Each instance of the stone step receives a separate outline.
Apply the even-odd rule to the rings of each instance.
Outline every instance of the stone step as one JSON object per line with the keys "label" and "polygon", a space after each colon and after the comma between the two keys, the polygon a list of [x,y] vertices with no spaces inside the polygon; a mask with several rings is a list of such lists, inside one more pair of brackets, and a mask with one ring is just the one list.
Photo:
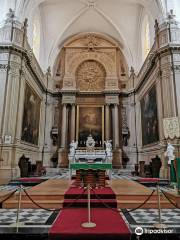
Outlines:
{"label": "stone step", "polygon": [[[142,203],[142,201],[127,200],[123,201],[125,200],[118,200],[117,202],[118,208],[122,209],[124,208],[129,209],[133,209],[141,205]],[[149,201],[140,208],[145,209],[143,208],[147,209],[158,209],[158,205],[157,201]],[[174,209],[175,207],[168,201],[161,201],[161,209]]]}
{"label": "stone step", "polygon": [[[64,200],[36,200],[35,202],[41,206],[41,207],[49,209],[57,209],[62,208]],[[21,208],[24,209],[39,209],[39,207],[29,200],[23,200],[21,203]],[[18,201],[14,200],[8,200],[3,203],[2,208],[11,209],[15,208],[14,209],[18,208]]]}

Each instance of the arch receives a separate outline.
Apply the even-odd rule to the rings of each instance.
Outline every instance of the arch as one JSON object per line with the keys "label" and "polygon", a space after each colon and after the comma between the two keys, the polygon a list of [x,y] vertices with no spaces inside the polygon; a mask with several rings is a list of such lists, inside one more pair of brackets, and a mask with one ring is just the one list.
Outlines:
{"label": "arch", "polygon": [[72,54],[68,56],[68,61],[67,59],[68,65],[67,67],[66,65],[66,70],[65,75],[68,76],[75,76],[77,67],[83,62],[86,61],[91,60],[99,62],[103,65],[106,72],[106,76],[114,76],[116,73],[116,66],[115,64],[109,56],[104,53],[96,54],[96,52],[92,52],[88,53],[86,52],[82,52],[80,55],[79,53],[77,54],[74,52],[72,52]]}
{"label": "arch", "polygon": [[105,84],[106,72],[104,67],[100,62],[93,60],[85,60],[77,67],[75,75],[76,81],[77,90],[78,89],[81,91],[101,91],[105,88]]}
{"label": "arch", "polygon": [[[69,53],[67,49],[66,54],[68,53],[69,54],[67,60],[68,64],[68,68],[66,65],[66,70],[65,74],[66,76],[75,75],[76,67],[77,69],[78,65],[82,63],[83,61],[91,59],[92,60],[99,61],[104,67],[106,71],[106,76],[111,76],[115,75],[115,71],[116,67],[114,60],[110,53],[103,52],[97,51],[88,52],[84,50],[83,52],[82,50],[80,54],[78,51],[74,51],[70,53]],[[56,71],[59,64],[59,57],[61,52],[64,47],[68,49],[71,47],[71,42],[76,41],[86,38],[87,34],[92,34],[98,38],[102,39],[108,42],[111,46],[115,48],[119,48],[119,49],[123,56],[124,57],[123,53],[122,52],[118,42],[110,36],[99,33],[92,33],[84,32],[86,33],[82,33],[74,35],[63,42],[61,50],[58,53],[52,69],[53,69],[53,71],[54,75]],[[124,58],[126,63],[127,65],[126,59]]]}

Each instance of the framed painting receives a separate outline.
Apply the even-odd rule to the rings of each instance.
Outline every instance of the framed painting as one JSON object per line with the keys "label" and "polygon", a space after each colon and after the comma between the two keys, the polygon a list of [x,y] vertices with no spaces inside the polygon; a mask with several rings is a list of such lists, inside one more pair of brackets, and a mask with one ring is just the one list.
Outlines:
{"label": "framed painting", "polygon": [[26,84],[25,91],[24,107],[22,123],[22,129],[21,140],[31,144],[38,145],[39,133],[39,129],[40,111],[40,107],[41,101],[38,95],[32,90],[28,84]]}
{"label": "framed painting", "polygon": [[77,106],[77,124],[76,139],[78,142],[78,146],[81,147],[86,147],[86,143],[87,137],[91,134],[93,138],[95,141],[95,147],[101,147],[103,146],[104,138],[104,106],[94,106],[84,105],[82,106]]}
{"label": "framed painting", "polygon": [[141,104],[141,114],[142,132],[142,145],[145,145],[154,143],[158,141],[159,141],[159,135],[158,118],[157,109],[156,90],[156,86],[154,85],[145,95],[141,100],[140,102]]}

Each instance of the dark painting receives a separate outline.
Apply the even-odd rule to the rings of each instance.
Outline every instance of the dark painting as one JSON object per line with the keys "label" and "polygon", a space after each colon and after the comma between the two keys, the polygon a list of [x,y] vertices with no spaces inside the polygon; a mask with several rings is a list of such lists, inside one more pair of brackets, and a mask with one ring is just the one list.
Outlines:
{"label": "dark painting", "polygon": [[81,147],[85,147],[86,145],[86,141],[88,136],[91,134],[94,139],[96,144],[95,146],[97,147],[101,147],[102,145],[102,107],[91,107],[87,106],[85,107],[79,107],[79,131],[78,138],[79,146]]}
{"label": "dark painting", "polygon": [[144,97],[141,101],[141,113],[142,131],[142,144],[145,145],[153,143],[158,141],[159,139],[158,120],[157,111],[156,92],[156,88],[154,85],[151,89]]}
{"label": "dark painting", "polygon": [[40,99],[28,85],[26,85],[25,94],[24,110],[23,114],[22,129],[22,134],[21,139],[26,142],[36,145],[38,145],[39,129],[40,108]]}

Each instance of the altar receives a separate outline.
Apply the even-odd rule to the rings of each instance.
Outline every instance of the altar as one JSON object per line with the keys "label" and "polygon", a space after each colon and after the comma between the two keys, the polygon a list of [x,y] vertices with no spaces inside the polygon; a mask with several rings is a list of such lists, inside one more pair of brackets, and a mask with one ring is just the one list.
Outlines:
{"label": "altar", "polygon": [[72,171],[75,170],[76,172],[76,185],[80,187],[83,183],[85,185],[89,184],[93,186],[98,186],[96,185],[103,187],[105,186],[105,181],[107,173],[109,177],[109,179],[111,178],[112,160],[112,149],[111,140],[106,141],[105,144],[106,148],[104,149],[95,149],[95,142],[91,135],[89,135],[86,141],[86,148],[84,149],[78,149],[78,143],[73,141],[70,145],[70,152],[68,156],[69,160],[69,172],[70,180],[72,177]]}
{"label": "altar", "polygon": [[[112,164],[110,163],[71,163],[70,166],[70,179],[72,176],[72,170],[76,170],[76,180],[75,184],[78,186],[86,185],[89,184],[93,187],[105,187],[106,173],[109,177],[110,180],[111,176]],[[108,170],[108,175],[107,173]]]}
{"label": "altar", "polygon": [[112,161],[112,147],[111,140],[108,140],[104,142],[105,146],[106,146],[105,149],[96,149],[95,146],[96,143],[91,134],[87,137],[86,143],[86,147],[84,148],[78,149],[78,142],[72,141],[70,145],[70,152],[68,155],[69,163],[76,162],[83,162],[81,161],[88,162],[107,162],[111,163]]}

